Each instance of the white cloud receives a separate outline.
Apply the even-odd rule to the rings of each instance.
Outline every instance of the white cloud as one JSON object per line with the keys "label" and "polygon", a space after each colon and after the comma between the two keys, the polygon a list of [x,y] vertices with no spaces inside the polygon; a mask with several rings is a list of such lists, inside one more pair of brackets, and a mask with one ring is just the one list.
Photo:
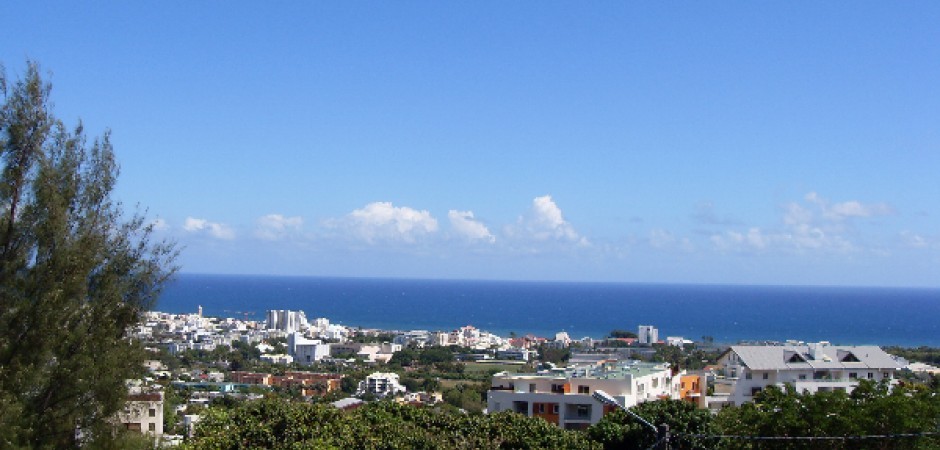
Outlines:
{"label": "white cloud", "polygon": [[494,243],[496,238],[483,223],[476,220],[472,211],[465,211],[449,210],[448,215],[452,227],[462,236],[471,240],[482,240],[490,243]]}
{"label": "white cloud", "polygon": [[235,231],[225,224],[210,222],[204,219],[202,219],[187,217],[184,224],[183,229],[188,232],[195,233],[200,232],[205,233],[214,238],[226,240],[230,240],[235,238]]}
{"label": "white cloud", "polygon": [[258,218],[255,232],[255,236],[261,239],[271,241],[283,239],[299,232],[303,224],[303,220],[300,216],[290,217],[286,217],[280,214],[269,214]]}
{"label": "white cloud", "polygon": [[534,198],[530,213],[525,217],[519,217],[517,228],[508,228],[509,233],[514,236],[522,234],[526,237],[536,240],[543,241],[551,240],[576,243],[580,245],[590,245],[587,239],[579,235],[570,223],[565,220],[560,209],[550,195]]}
{"label": "white cloud", "polygon": [[823,217],[829,220],[838,221],[856,217],[868,217],[889,215],[894,213],[894,208],[887,204],[883,203],[878,203],[864,204],[858,201],[854,200],[838,203],[830,204],[829,201],[821,197],[816,192],[811,192],[805,196],[806,200],[818,206]]}
{"label": "white cloud", "polygon": [[438,223],[427,210],[420,211],[407,207],[395,207],[389,202],[375,202],[367,205],[363,208],[355,210],[342,219],[328,221],[326,226],[345,229],[357,237],[370,243],[380,240],[401,241],[409,243],[415,242],[416,238],[436,232],[438,228]]}
{"label": "white cloud", "polygon": [[779,249],[799,252],[806,251],[833,251],[842,252],[858,250],[852,239],[856,232],[849,221],[854,218],[862,218],[894,214],[894,208],[884,203],[865,204],[854,200],[833,204],[813,191],[804,196],[805,202],[791,202],[785,206],[782,217],[782,228],[770,231],[763,231],[759,228],[753,227],[744,232],[733,230],[711,236],[711,241],[718,249],[726,250],[762,251],[766,249]]}

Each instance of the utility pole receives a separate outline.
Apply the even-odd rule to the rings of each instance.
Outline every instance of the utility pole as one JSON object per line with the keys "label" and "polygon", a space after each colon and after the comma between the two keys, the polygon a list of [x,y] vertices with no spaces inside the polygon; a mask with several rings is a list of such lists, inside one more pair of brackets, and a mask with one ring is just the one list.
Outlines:
{"label": "utility pole", "polygon": [[657,437],[657,441],[660,442],[659,448],[663,450],[670,450],[670,441],[671,437],[668,424],[661,424],[658,428]]}

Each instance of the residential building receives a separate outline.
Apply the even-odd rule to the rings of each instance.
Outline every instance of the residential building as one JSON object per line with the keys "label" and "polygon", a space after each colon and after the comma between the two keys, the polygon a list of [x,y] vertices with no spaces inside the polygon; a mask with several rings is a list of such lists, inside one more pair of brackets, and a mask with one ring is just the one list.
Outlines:
{"label": "residential building", "polygon": [[384,373],[376,372],[366,377],[366,379],[360,382],[357,395],[372,394],[379,397],[393,396],[397,394],[406,392],[406,388],[399,383],[399,375],[394,373]]}
{"label": "residential building", "polygon": [[295,362],[308,365],[330,356],[330,344],[325,344],[320,340],[315,340],[307,339],[299,332],[294,332],[289,335],[287,345],[291,356]]}
{"label": "residential building", "polygon": [[715,392],[716,402],[738,405],[751,401],[754,395],[770,385],[783,386],[790,383],[797,392],[841,391],[851,392],[862,379],[895,383],[895,373],[901,366],[893,357],[876,346],[834,346],[826,342],[804,345],[790,345],[732,346],[718,358],[719,375],[715,382]]}
{"label": "residential building", "polygon": [[663,398],[679,398],[679,381],[667,364],[646,363],[635,361],[603,361],[596,364],[591,364],[561,368],[530,374],[500,372],[494,375],[487,396],[487,412],[514,411],[532,417],[540,417],[565,429],[582,429],[598,422],[605,413],[611,410],[593,398],[592,394],[598,390],[603,390],[625,407],[630,407],[642,402]]}
{"label": "residential building", "polygon": [[292,371],[286,372],[282,375],[278,375],[240,371],[233,371],[231,375],[232,381],[236,383],[271,386],[288,388],[293,387],[299,388],[302,396],[320,396],[339,389],[342,377],[340,374],[333,374]]}
{"label": "residential building", "polygon": [[680,383],[679,398],[695,405],[700,408],[707,408],[707,378],[699,374],[689,374],[680,376]]}
{"label": "residential building", "polygon": [[303,311],[277,310],[268,310],[266,316],[266,328],[270,330],[280,330],[289,333],[306,330],[309,326],[307,320]]}
{"label": "residential building", "polygon": [[657,343],[659,341],[658,334],[658,329],[651,325],[640,325],[638,328],[638,343],[643,344],[649,345]]}
{"label": "residential building", "polygon": [[164,432],[163,412],[164,406],[163,392],[156,390],[149,390],[132,387],[129,394],[124,408],[118,415],[117,420],[128,430],[149,434],[156,437],[162,436]]}

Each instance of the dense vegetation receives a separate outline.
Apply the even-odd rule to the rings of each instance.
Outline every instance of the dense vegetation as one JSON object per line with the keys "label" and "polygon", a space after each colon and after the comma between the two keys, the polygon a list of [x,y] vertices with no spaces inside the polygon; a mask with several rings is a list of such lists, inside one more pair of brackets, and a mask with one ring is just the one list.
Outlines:
{"label": "dense vegetation", "polygon": [[567,432],[539,419],[531,419],[512,413],[502,413],[489,415],[449,413],[428,408],[401,405],[387,401],[371,403],[348,412],[343,412],[324,404],[291,403],[274,397],[260,401],[247,403],[233,409],[215,408],[209,410],[197,428],[196,436],[183,448],[192,449],[279,448],[356,449],[589,449],[601,447],[580,433]]}
{"label": "dense vegetation", "polygon": [[149,308],[171,271],[175,252],[171,245],[150,242],[151,229],[141,215],[128,215],[110,198],[119,172],[108,133],[89,144],[80,124],[70,130],[52,114],[49,98],[51,87],[41,79],[38,66],[29,63],[24,79],[8,84],[4,74],[0,72],[0,94],[5,102],[0,106],[0,198],[0,447],[60,448],[76,445],[76,428],[89,440],[114,438],[112,417],[123,407],[126,396],[125,380],[142,374],[143,347],[127,339],[127,329],[138,322],[140,312]]}
{"label": "dense vegetation", "polygon": [[[371,403],[349,412],[343,412],[324,404],[294,403],[274,398],[242,404],[235,408],[211,408],[187,448],[196,449],[219,449],[253,447],[276,448],[364,448],[381,449],[404,448],[648,448],[658,441],[657,433],[622,411],[614,411],[585,431],[565,431],[540,419],[507,412],[490,415],[456,413],[448,409],[402,405],[387,401]],[[739,408],[729,407],[714,415],[685,402],[674,400],[643,403],[630,410],[652,424],[668,426],[672,449],[712,448],[733,449],[927,449],[940,447],[940,437],[936,434],[940,425],[940,397],[937,390],[924,385],[904,385],[889,389],[887,385],[871,383],[866,380],[851,394],[831,391],[808,396],[772,387],[757,395],[754,403]]]}

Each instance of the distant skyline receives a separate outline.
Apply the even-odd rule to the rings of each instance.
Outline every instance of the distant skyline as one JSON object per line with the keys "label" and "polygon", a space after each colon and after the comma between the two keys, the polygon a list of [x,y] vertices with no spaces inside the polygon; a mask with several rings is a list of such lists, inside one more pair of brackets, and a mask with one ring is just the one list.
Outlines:
{"label": "distant skyline", "polygon": [[809,285],[940,286],[940,3],[924,2],[567,4],[559,2],[255,3],[244,2],[80,3],[39,1],[0,3],[0,57],[10,81],[22,76],[27,58],[38,62],[51,85],[55,113],[71,127],[81,119],[90,137],[109,129],[122,170],[116,195],[130,209],[139,204],[156,225],[156,236],[180,243],[182,272],[199,273],[476,279]]}

